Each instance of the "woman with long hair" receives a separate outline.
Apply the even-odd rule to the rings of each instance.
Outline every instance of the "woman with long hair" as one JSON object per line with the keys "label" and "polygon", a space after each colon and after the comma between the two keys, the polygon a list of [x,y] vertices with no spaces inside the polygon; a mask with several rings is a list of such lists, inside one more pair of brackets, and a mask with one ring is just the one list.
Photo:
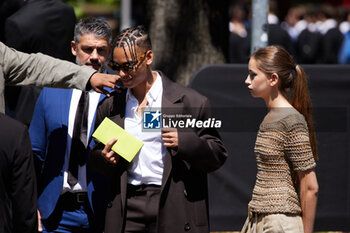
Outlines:
{"label": "woman with long hair", "polygon": [[257,136],[254,150],[257,163],[257,177],[251,200],[248,206],[248,217],[241,232],[302,232],[309,233],[313,232],[313,226],[315,217],[318,191],[318,183],[314,169],[316,165],[317,155],[317,148],[313,120],[312,107],[307,84],[306,74],[300,65],[296,65],[291,55],[284,48],[277,46],[270,46],[256,50],[252,55],[249,62],[249,74],[245,81],[252,96],[256,98],[264,98],[268,111],[261,124]]}

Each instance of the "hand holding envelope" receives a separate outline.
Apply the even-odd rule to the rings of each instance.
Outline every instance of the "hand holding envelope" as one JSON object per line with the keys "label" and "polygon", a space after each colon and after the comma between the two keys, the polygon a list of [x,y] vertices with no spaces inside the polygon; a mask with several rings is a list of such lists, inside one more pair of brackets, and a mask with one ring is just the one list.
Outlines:
{"label": "hand holding envelope", "polygon": [[111,147],[115,144],[118,139],[117,138],[113,138],[112,140],[107,143],[101,153],[105,160],[115,165],[116,164],[117,164],[120,158],[120,155],[116,153],[112,150],[111,151]]}
{"label": "hand holding envelope", "polygon": [[101,123],[95,131],[92,136],[98,140],[105,145],[106,145],[102,153],[106,160],[115,165],[118,161],[120,156],[129,162],[130,162],[139,151],[143,145],[143,142],[142,142],[127,132],[108,118],[106,117]]}

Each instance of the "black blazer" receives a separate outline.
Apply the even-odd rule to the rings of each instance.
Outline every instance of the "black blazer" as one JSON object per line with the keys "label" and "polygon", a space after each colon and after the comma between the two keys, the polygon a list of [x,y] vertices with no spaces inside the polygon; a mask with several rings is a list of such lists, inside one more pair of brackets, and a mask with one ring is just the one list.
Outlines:
{"label": "black blazer", "polygon": [[30,233],[37,232],[37,200],[36,183],[30,139],[27,128],[22,124],[0,113],[0,198],[0,233]]}
{"label": "black blazer", "polygon": [[323,58],[322,62],[326,64],[338,64],[338,57],[339,53],[343,40],[344,36],[343,35],[338,28],[331,28],[324,36],[323,34],[322,43],[322,48]]}
{"label": "black blazer", "polygon": [[286,49],[289,53],[293,55],[295,54],[294,47],[293,43],[288,33],[278,24],[268,24],[268,28],[267,26],[268,32],[268,45],[279,45]]}
{"label": "black blazer", "polygon": [[310,64],[321,63],[322,61],[322,36],[320,32],[313,32],[309,30],[306,28],[300,33],[296,42],[296,52],[297,62],[301,64]]}
{"label": "black blazer", "polygon": [[74,61],[75,59],[71,52],[70,42],[73,40],[76,19],[74,11],[72,7],[64,3],[60,0],[29,0],[26,4],[15,13],[8,18],[5,23],[5,44],[20,51],[28,53],[39,52],[58,58],[71,61]]}
{"label": "black blazer", "polygon": [[[40,52],[58,58],[74,62],[75,58],[71,52],[70,43],[73,39],[76,20],[75,14],[73,8],[69,5],[64,3],[60,0],[28,0],[26,4],[15,13],[8,18],[5,23],[5,44],[20,51],[28,53],[35,53]],[[15,118],[23,123],[29,125],[32,117],[36,100],[40,94],[41,88],[24,86],[25,87],[6,87],[5,98],[10,110],[14,112]]]}
{"label": "black blazer", "polygon": [[[211,172],[221,167],[227,158],[227,153],[218,133],[215,129],[209,128],[197,128],[186,130],[178,130],[178,150],[167,149],[164,164],[158,220],[158,233],[177,233],[190,231],[196,233],[204,233],[209,232],[209,221],[208,200],[207,173]],[[97,169],[104,172],[111,177],[114,182],[109,204],[107,208],[105,230],[106,233],[119,233],[123,232],[123,226],[125,222],[127,181],[127,170],[128,162],[121,158],[116,166],[111,166],[105,162],[101,155],[101,150],[104,146],[98,143],[91,154],[91,163]],[[162,74],[161,74],[163,85],[162,108],[162,114],[172,115],[173,114],[190,114],[194,118],[204,120],[211,117],[211,111],[208,99],[191,89],[183,87],[171,81]],[[107,116],[112,120],[124,128],[125,98],[126,90],[121,93],[117,93],[110,98],[105,99],[98,108],[96,118],[96,127]]]}

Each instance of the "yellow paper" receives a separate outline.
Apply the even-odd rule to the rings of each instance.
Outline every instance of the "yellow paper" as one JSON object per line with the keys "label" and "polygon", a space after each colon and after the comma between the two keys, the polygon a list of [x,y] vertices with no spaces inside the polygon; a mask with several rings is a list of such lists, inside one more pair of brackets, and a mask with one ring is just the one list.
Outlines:
{"label": "yellow paper", "polygon": [[127,132],[122,128],[108,118],[106,116],[105,118],[98,127],[95,131],[92,136],[98,140],[105,145],[114,138],[118,139],[116,143],[112,146],[112,150],[117,153],[129,162],[131,161],[141,148],[143,146],[143,142],[139,140]]}

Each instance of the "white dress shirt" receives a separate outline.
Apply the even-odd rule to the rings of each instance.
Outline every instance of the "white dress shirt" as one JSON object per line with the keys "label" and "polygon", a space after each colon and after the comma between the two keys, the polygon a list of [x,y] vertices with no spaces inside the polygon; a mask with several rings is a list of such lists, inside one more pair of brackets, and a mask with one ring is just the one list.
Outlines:
{"label": "white dress shirt", "polygon": [[[70,105],[69,113],[68,126],[68,131],[65,157],[64,170],[64,176],[62,193],[67,191],[76,192],[87,191],[86,169],[86,165],[79,166],[78,173],[78,181],[76,185],[72,189],[68,183],[67,179],[68,177],[68,173],[69,161],[73,131],[76,112],[78,104],[82,91],[77,89],[73,89]],[[88,125],[88,135],[90,135],[90,132],[93,128],[92,124],[100,96],[100,94],[92,90],[89,93],[89,102]],[[87,140],[89,141],[89,136],[87,136]]]}
{"label": "white dress shirt", "polygon": [[[161,139],[161,130],[157,131],[147,132],[142,130],[143,126],[143,117],[138,115],[137,110],[139,106],[138,100],[133,95],[130,89],[127,89],[126,100],[125,126],[125,130],[143,142],[144,145],[132,161],[128,171],[128,183],[133,185],[148,184],[152,184],[161,185],[164,165],[165,148]],[[159,109],[161,108],[163,87],[162,86],[162,80],[159,74],[157,72],[157,78],[146,95],[147,103],[147,109],[155,108]]]}

